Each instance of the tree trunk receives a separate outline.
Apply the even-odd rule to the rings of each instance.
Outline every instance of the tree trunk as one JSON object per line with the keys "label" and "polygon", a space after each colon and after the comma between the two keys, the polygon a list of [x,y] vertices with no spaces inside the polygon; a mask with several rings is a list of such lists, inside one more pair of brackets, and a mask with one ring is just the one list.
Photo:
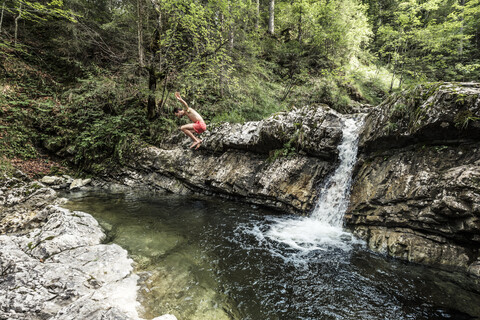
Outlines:
{"label": "tree trunk", "polygon": [[138,47],[139,63],[140,67],[144,67],[145,65],[144,55],[143,38],[143,1],[145,0],[137,0],[137,29],[138,43]]}
{"label": "tree trunk", "polygon": [[260,12],[260,0],[256,0],[256,7],[255,24],[255,29],[258,30],[259,28]]}
{"label": "tree trunk", "polygon": [[22,2],[20,2],[20,5],[18,11],[18,15],[19,16],[15,17],[15,25],[14,40],[14,44],[16,48],[18,36],[18,20],[21,18],[22,14]]}
{"label": "tree trunk", "polygon": [[157,112],[156,111],[156,104],[155,93],[157,85],[157,77],[155,73],[155,68],[152,62],[152,65],[148,68],[149,76],[149,92],[147,104],[147,113],[148,119],[153,120],[156,116]]}
{"label": "tree trunk", "polygon": [[460,18],[461,23],[460,30],[460,38],[459,51],[459,55],[462,56],[463,54],[463,43],[464,25],[464,10],[465,0],[460,0],[461,11]]}
{"label": "tree trunk", "polygon": [[[222,63],[221,64],[219,72],[220,72],[219,76],[219,80],[220,96],[223,97],[224,97],[225,77],[224,75],[225,71],[224,61],[223,56],[220,63]],[[221,34],[223,39],[225,19],[223,12],[220,16],[221,30]]]}
{"label": "tree trunk", "polygon": [[[75,54],[78,54],[80,51],[78,36],[78,31],[77,24],[73,23],[72,26],[71,31],[72,29],[72,36],[73,40],[71,43],[75,50]],[[72,14],[74,13],[70,13],[71,18],[73,19],[76,17]]]}
{"label": "tree trunk", "polygon": [[156,58],[160,50],[160,38],[162,26],[162,22],[161,9],[160,4],[153,0],[151,2],[154,8],[156,15],[156,24],[154,33],[152,41],[148,49],[150,55],[147,69],[149,74],[149,93],[147,103],[147,115],[149,120],[155,119],[157,116],[157,107],[155,95],[156,93],[158,77],[157,68],[160,64],[161,69],[161,57]]}
{"label": "tree trunk", "polygon": [[270,0],[269,9],[269,19],[268,28],[268,32],[270,35],[274,35],[274,14],[275,4],[275,0]]}
{"label": "tree trunk", "polygon": [[393,91],[393,87],[396,73],[397,66],[397,62],[398,46],[395,49],[395,58],[393,66],[393,70],[391,82],[389,92],[390,94]]}
{"label": "tree trunk", "polygon": [[390,83],[389,93],[388,91],[389,95],[391,92],[392,94],[393,88],[395,77],[395,66],[394,64],[394,69],[392,74],[391,85]]}
{"label": "tree trunk", "polygon": [[302,37],[302,15],[303,13],[301,7],[300,9],[298,25],[298,42],[301,43]]}
{"label": "tree trunk", "polygon": [[159,50],[160,30],[155,30],[153,39],[149,49],[151,55],[148,67],[149,79],[149,92],[147,104],[147,113],[148,119],[152,120],[152,119],[156,118],[157,114],[157,108],[155,96],[156,92],[158,77],[156,71],[157,66],[156,59],[157,53]]}
{"label": "tree trunk", "polygon": [[[229,45],[230,53],[233,49],[234,45],[234,21],[232,18],[230,23],[229,30]],[[229,6],[230,16],[232,16],[232,10],[231,6]]]}
{"label": "tree trunk", "polygon": [[3,21],[4,12],[5,8],[5,2],[4,0],[2,7],[2,9],[0,19],[0,32],[1,32]]}

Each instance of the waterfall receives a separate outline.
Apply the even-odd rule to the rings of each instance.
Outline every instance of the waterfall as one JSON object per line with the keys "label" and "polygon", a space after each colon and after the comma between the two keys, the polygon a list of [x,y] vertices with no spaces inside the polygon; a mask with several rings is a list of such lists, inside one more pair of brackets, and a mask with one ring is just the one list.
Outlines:
{"label": "waterfall", "polygon": [[[359,242],[350,234],[342,229],[343,217],[348,205],[352,177],[352,171],[355,164],[358,147],[358,137],[363,121],[363,117],[359,119],[349,118],[344,119],[343,138],[338,147],[339,155],[339,164],[336,170],[327,180],[322,188],[316,205],[310,217],[291,217],[287,218],[279,217],[273,218],[268,230],[261,230],[257,228],[255,232],[258,239],[269,239],[284,245],[291,249],[299,250],[301,254],[316,250],[327,250],[331,248],[339,248],[347,251],[352,248],[352,244]],[[276,254],[285,255],[284,249],[271,248]],[[298,255],[292,258],[298,261]]]}
{"label": "waterfall", "polygon": [[363,121],[361,121],[350,118],[344,121],[343,135],[343,139],[338,147],[340,163],[333,175],[328,180],[322,189],[318,200],[312,214],[312,218],[326,223],[332,226],[341,227],[344,214],[347,209],[352,179],[352,171],[355,164],[358,148],[358,136],[359,130]]}

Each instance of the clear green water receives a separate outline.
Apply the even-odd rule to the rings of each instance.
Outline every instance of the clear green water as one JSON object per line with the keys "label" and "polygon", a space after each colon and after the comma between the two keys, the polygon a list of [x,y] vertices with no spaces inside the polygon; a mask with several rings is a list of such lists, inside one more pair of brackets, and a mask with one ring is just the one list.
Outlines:
{"label": "clear green water", "polygon": [[69,193],[70,202],[65,207],[90,213],[108,230],[109,240],[126,248],[137,263],[137,271],[141,278],[139,295],[143,307],[142,316],[148,319],[167,313],[174,314],[179,320],[250,319],[343,319],[347,320],[372,319],[475,319],[480,317],[480,294],[472,279],[390,259],[366,250],[364,246],[346,233],[323,237],[318,248],[306,251],[278,241],[268,235],[271,228],[279,223],[291,223],[303,218],[280,216],[271,211],[237,203],[217,199],[141,193],[116,194],[96,193]]}

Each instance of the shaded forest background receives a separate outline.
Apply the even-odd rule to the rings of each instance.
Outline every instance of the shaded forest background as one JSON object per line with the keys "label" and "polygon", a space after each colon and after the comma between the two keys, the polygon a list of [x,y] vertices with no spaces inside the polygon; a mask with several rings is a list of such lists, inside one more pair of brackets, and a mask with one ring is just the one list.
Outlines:
{"label": "shaded forest background", "polygon": [[427,81],[476,81],[480,73],[480,0],[287,0],[218,0],[212,1],[190,0],[42,0],[38,1],[4,0],[0,2],[0,170],[9,171],[16,165],[33,174],[55,173],[64,170],[51,156],[64,160],[80,170],[96,173],[123,163],[124,155],[143,142],[158,144],[180,124],[170,112],[177,103],[172,92],[179,90],[189,104],[198,110],[210,124],[223,121],[240,122],[260,119],[292,107],[324,103],[341,112],[348,112],[354,106],[378,104],[389,93]]}

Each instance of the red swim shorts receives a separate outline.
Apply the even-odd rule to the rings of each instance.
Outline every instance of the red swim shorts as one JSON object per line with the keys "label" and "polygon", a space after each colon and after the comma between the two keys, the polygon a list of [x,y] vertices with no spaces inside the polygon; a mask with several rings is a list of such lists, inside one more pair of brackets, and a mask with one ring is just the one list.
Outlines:
{"label": "red swim shorts", "polygon": [[205,122],[201,121],[198,121],[193,124],[193,126],[194,130],[198,133],[200,134],[201,133],[205,131],[206,130],[206,126]]}

